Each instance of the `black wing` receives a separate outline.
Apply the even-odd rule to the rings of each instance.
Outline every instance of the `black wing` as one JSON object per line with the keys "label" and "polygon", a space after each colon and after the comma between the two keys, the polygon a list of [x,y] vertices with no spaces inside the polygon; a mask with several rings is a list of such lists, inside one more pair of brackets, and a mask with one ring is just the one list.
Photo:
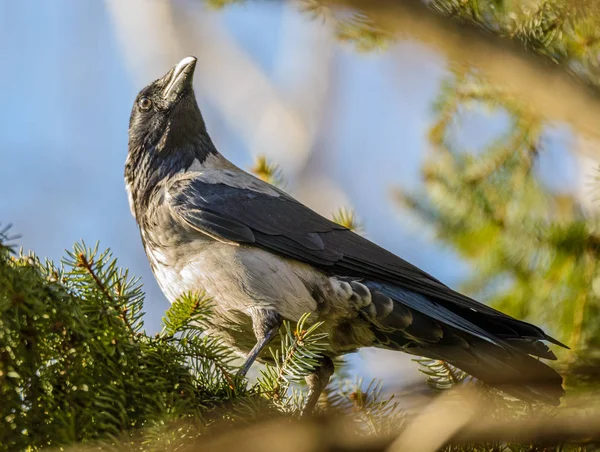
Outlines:
{"label": "black wing", "polygon": [[478,302],[451,289],[430,275],[402,259],[347,229],[323,217],[282,192],[277,192],[278,196],[219,183],[208,183],[198,179],[183,179],[173,184],[169,191],[173,209],[184,221],[197,230],[221,241],[251,244],[286,257],[308,263],[331,274],[368,278],[397,285],[428,297],[443,310],[448,310],[499,338],[528,337],[547,340],[559,345],[565,346],[547,335],[538,327],[515,319]]}

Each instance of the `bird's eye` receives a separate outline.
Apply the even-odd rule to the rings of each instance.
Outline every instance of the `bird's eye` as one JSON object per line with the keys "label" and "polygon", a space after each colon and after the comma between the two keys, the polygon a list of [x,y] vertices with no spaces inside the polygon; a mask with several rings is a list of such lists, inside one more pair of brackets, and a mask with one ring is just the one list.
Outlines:
{"label": "bird's eye", "polygon": [[139,99],[138,104],[141,110],[147,111],[148,110],[152,107],[152,100],[146,97],[143,97]]}

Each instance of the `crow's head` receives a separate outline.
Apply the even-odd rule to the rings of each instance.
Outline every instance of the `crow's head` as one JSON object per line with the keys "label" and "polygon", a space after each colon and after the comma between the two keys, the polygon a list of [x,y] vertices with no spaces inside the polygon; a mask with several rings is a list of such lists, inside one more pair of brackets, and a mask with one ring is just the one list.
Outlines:
{"label": "crow's head", "polygon": [[145,194],[162,179],[190,166],[196,158],[201,164],[210,153],[217,153],[207,133],[205,125],[196,101],[192,85],[195,66],[197,61],[195,57],[187,57],[181,61],[164,76],[146,87],[136,97],[131,114],[129,128],[129,153],[125,169],[125,178],[129,189],[134,191],[133,195],[137,198]]}

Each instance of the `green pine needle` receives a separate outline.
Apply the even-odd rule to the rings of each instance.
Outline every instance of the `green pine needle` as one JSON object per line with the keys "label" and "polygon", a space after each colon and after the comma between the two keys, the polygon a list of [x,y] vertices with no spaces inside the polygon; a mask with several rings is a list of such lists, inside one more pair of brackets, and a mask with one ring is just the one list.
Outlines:
{"label": "green pine needle", "polygon": [[345,227],[350,230],[359,233],[361,232],[363,228],[361,223],[358,220],[353,210],[346,208],[341,208],[332,215],[332,220],[338,224]]}
{"label": "green pine needle", "polygon": [[280,332],[281,344],[280,349],[270,349],[274,365],[266,365],[258,380],[258,384],[265,396],[283,407],[288,407],[295,404],[286,396],[292,382],[298,382],[314,370],[319,364],[319,359],[325,348],[326,333],[319,333],[318,329],[323,322],[317,322],[309,326],[307,322],[311,314],[306,313],[302,316],[293,329],[290,322],[285,321]]}
{"label": "green pine needle", "polygon": [[254,166],[251,168],[251,172],[264,181],[277,186],[281,186],[283,183],[283,178],[281,173],[281,169],[276,165],[268,161],[265,155],[259,155],[256,160]]}

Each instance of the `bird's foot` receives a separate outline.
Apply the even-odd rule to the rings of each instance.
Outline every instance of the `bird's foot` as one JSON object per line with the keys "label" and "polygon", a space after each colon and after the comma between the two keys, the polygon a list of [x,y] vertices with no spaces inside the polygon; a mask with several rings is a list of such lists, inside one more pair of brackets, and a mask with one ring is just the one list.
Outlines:
{"label": "bird's foot", "polygon": [[301,412],[301,416],[309,416],[312,414],[322,392],[326,387],[335,369],[333,362],[329,357],[323,356],[320,360],[320,364],[312,373],[305,377],[305,379],[309,389],[307,401]]}
{"label": "bird's foot", "polygon": [[238,372],[237,376],[243,378],[247,373],[254,362],[263,350],[278,332],[283,320],[281,316],[274,311],[256,308],[251,310],[251,315],[253,323],[253,329],[257,338],[257,342],[248,355],[244,364]]}

